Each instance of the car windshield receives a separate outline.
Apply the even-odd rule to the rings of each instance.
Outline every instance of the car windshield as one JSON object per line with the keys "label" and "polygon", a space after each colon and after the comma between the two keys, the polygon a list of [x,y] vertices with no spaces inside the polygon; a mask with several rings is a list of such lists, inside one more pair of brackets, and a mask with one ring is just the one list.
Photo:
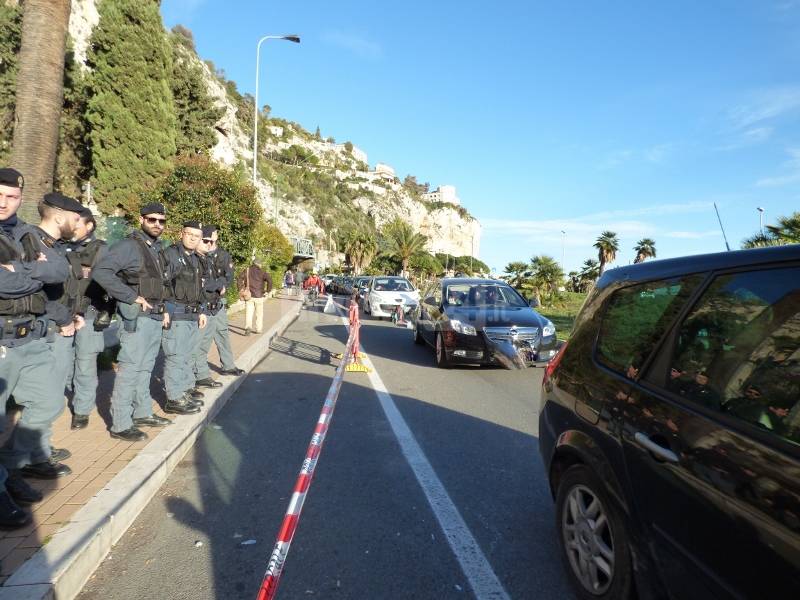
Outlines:
{"label": "car windshield", "polygon": [[498,306],[521,307],[527,306],[524,300],[509,286],[494,284],[476,284],[460,283],[448,285],[445,294],[445,304],[452,306]]}
{"label": "car windshield", "polygon": [[399,278],[377,278],[374,280],[373,291],[393,291],[406,292],[413,291],[413,287],[407,279]]}

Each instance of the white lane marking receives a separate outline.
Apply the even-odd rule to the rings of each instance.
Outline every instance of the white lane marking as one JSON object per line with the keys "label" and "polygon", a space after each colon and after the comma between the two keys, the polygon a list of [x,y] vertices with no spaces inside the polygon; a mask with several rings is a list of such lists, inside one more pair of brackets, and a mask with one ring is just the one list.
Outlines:
{"label": "white lane marking", "polygon": [[[490,564],[446,490],[398,409],[393,399],[368,356],[362,344],[361,349],[365,354],[362,362],[371,368],[369,379],[404,455],[421,487],[450,546],[471,586],[474,593],[479,600],[490,599],[511,600],[495,574]],[[346,318],[342,317],[343,321],[347,323]]]}

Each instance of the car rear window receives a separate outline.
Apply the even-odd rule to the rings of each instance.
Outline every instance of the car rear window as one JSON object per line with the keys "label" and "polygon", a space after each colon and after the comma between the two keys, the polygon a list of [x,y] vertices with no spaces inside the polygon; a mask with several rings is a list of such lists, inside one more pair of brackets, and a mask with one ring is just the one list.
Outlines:
{"label": "car rear window", "polygon": [[670,391],[712,410],[725,413],[796,444],[800,444],[800,268],[793,267],[722,275],[713,280],[698,302],[680,326],[666,384]]}
{"label": "car rear window", "polygon": [[702,279],[701,275],[693,275],[685,278],[654,282],[623,288],[612,294],[602,318],[597,345],[597,358],[603,364],[632,378],[636,378],[643,363],[652,351],[654,346],[670,326]]}

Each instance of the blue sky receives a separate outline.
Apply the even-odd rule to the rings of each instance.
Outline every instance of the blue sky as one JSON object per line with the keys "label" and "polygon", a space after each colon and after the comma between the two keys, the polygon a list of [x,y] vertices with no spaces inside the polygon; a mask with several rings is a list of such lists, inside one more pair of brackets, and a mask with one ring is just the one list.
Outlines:
{"label": "blue sky", "polygon": [[561,261],[563,236],[566,271],[577,268],[586,258],[595,257],[594,240],[606,228],[618,233],[621,244],[617,265],[632,261],[634,242],[645,236],[655,239],[659,258],[725,250],[713,207],[716,201],[732,248],[759,229],[758,207],[764,208],[766,224],[800,209],[800,0],[628,2],[561,2],[505,1],[491,7],[484,2],[443,0],[384,3],[362,1],[282,3],[253,0],[162,0],[162,12],[168,28],[179,22],[193,30],[199,55],[212,61],[246,93],[254,90],[255,44],[261,35],[298,33],[303,43],[268,42],[262,47],[261,98],[278,115],[364,149],[371,161],[391,164],[401,178],[410,173],[423,183],[455,185],[463,204],[484,224],[480,258],[501,272],[507,262],[546,253]]}

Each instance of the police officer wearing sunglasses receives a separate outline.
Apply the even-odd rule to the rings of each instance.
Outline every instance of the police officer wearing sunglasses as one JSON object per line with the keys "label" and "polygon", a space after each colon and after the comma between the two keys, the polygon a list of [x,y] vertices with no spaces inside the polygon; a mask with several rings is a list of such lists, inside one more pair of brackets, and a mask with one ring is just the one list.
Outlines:
{"label": "police officer wearing sunglasses", "polygon": [[170,326],[170,317],[167,310],[171,284],[178,266],[168,260],[160,241],[166,222],[166,211],[161,203],[154,202],[143,206],[140,211],[139,223],[141,228],[115,244],[100,259],[93,270],[93,277],[117,303],[117,309],[123,325],[120,335],[119,367],[115,379],[111,402],[112,421],[111,436],[128,441],[139,441],[148,437],[139,427],[162,427],[172,422],[168,419],[153,414],[154,401],[150,393],[150,379],[162,340],[162,330]]}

